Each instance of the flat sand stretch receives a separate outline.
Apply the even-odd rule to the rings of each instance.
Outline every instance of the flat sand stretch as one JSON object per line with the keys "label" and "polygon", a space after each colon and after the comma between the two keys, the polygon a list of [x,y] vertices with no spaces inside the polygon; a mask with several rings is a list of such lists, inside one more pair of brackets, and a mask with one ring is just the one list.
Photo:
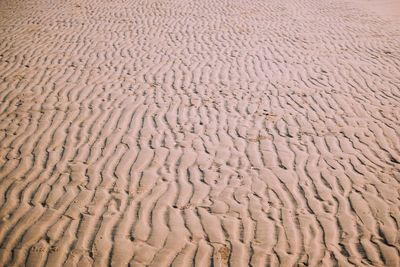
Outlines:
{"label": "flat sand stretch", "polygon": [[400,22],[393,17],[375,14],[357,0],[220,0],[0,0],[0,266],[217,266],[400,266]]}

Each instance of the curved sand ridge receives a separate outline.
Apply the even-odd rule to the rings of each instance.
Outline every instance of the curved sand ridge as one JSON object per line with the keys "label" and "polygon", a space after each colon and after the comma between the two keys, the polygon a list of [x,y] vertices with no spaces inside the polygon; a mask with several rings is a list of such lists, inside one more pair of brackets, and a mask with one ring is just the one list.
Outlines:
{"label": "curved sand ridge", "polygon": [[379,18],[339,0],[262,1],[254,0],[77,1],[3,0],[0,4],[0,266],[127,266],[227,266],[399,266],[400,101],[400,27],[392,21]]}

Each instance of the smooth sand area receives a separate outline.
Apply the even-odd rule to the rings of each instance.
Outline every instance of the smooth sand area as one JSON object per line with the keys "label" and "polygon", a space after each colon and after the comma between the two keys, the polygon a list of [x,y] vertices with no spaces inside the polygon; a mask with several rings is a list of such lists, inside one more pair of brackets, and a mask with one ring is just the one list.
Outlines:
{"label": "smooth sand area", "polygon": [[360,2],[355,1],[354,3],[358,5],[356,6],[361,6],[368,9],[368,11],[382,17],[383,18],[389,19],[396,20],[400,22],[400,0],[360,0]]}
{"label": "smooth sand area", "polygon": [[400,263],[400,18],[384,12],[377,13],[359,0],[0,0],[0,266],[155,266],[380,266],[399,267]]}

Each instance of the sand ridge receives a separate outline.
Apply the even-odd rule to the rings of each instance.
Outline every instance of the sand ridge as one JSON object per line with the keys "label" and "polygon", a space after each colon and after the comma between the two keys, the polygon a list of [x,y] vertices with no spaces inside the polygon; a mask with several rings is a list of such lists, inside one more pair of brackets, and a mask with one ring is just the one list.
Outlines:
{"label": "sand ridge", "polygon": [[5,0],[0,2],[0,266],[368,266],[399,266],[400,186],[400,60],[399,25],[342,1],[314,0],[287,1],[265,0],[117,0],[111,1]]}

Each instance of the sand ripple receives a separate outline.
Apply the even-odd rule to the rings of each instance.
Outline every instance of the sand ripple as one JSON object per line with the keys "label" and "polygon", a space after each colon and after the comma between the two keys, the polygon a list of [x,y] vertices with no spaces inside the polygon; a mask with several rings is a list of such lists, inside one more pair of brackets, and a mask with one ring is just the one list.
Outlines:
{"label": "sand ripple", "polygon": [[384,20],[341,1],[289,0],[156,0],[22,1],[1,0],[0,5],[0,266],[7,266],[217,266],[399,266],[400,222],[400,27],[391,20]]}

